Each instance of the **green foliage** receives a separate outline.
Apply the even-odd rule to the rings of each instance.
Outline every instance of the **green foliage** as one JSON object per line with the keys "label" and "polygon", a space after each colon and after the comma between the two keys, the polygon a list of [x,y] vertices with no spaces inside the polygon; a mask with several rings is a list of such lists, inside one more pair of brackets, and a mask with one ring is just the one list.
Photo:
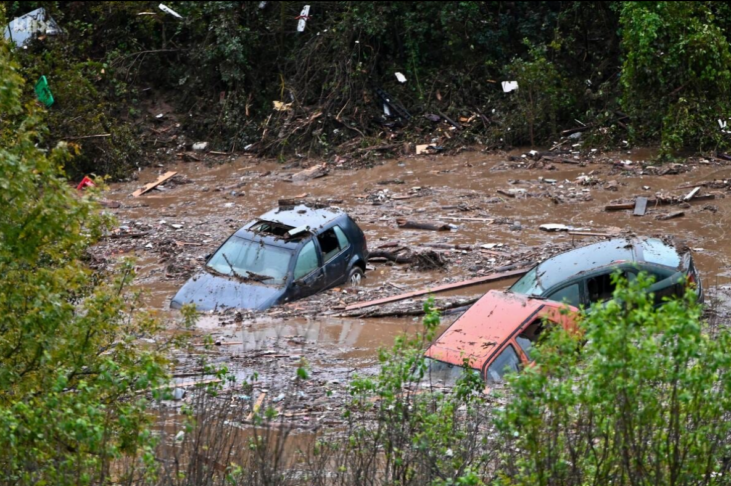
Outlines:
{"label": "green foliage", "polygon": [[594,305],[582,321],[583,337],[560,331],[552,333],[544,346],[539,347],[536,364],[511,380],[513,394],[499,421],[502,433],[516,454],[505,459],[504,484],[557,484],[574,485],[597,484],[725,484],[731,424],[726,418],[731,405],[731,358],[727,351],[731,341],[731,334],[725,327],[712,337],[703,330],[701,309],[690,289],[683,299],[670,301],[655,310],[653,297],[645,291],[652,282],[643,274],[629,286],[616,275],[615,301]]}
{"label": "green foliage", "polygon": [[[433,339],[440,324],[439,312],[433,307],[433,298],[425,302],[424,332],[410,338],[405,336],[397,337],[392,350],[380,350],[380,373],[376,379],[356,378],[351,383],[352,401],[345,416],[356,424],[351,430],[345,453],[360,458],[372,453],[383,454],[385,462],[378,472],[387,480],[401,484],[436,484],[441,485],[482,484],[469,468],[473,466],[479,468],[484,462],[483,456],[475,451],[476,443],[474,427],[479,425],[477,409],[472,402],[485,385],[476,373],[468,371],[457,382],[453,390],[445,394],[429,389],[431,384],[426,378],[427,365],[423,353],[426,345]],[[358,423],[356,416],[360,413],[370,414],[373,410],[377,415],[376,429]],[[368,474],[368,470],[359,470],[350,479],[357,484],[365,478],[359,474]]]}
{"label": "green foliage", "polygon": [[62,143],[46,153],[35,145],[47,135],[38,106],[32,102],[22,106],[23,82],[4,42],[0,42],[0,241],[0,430],[0,482],[7,484],[87,484],[108,478],[111,461],[123,454],[134,454],[140,446],[152,444],[148,429],[147,403],[140,392],[161,385],[165,380],[164,361],[155,346],[141,345],[139,338],[152,336],[159,330],[157,322],[144,315],[132,315],[137,298],[126,291],[134,273],[131,263],[125,263],[117,274],[107,276],[105,284],[83,263],[87,249],[111,224],[92,202],[93,192],[79,196],[65,181],[62,166],[69,161],[74,150]]}
{"label": "green foliage", "polygon": [[621,10],[622,40],[625,56],[622,75],[623,96],[622,102],[629,115],[638,138],[661,138],[664,155],[670,155],[682,148],[714,149],[722,142],[723,135],[719,131],[715,120],[730,116],[728,98],[731,89],[731,55],[726,34],[715,21],[711,6],[714,2],[625,2]]}
{"label": "green foliage", "polygon": [[531,145],[535,144],[536,140],[546,140],[550,137],[557,137],[559,116],[562,110],[569,106],[569,93],[565,86],[566,82],[559,73],[554,64],[548,60],[544,49],[532,48],[530,54],[530,60],[516,59],[507,67],[508,78],[518,82],[519,88],[513,95],[516,99],[517,109],[511,112],[507,122],[517,133],[511,134],[511,138],[517,136],[519,140],[524,140],[526,131]]}

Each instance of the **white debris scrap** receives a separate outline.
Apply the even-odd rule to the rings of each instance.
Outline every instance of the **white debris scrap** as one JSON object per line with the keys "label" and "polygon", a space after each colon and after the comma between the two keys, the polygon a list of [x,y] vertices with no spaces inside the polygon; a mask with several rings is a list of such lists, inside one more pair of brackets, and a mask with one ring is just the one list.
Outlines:
{"label": "white debris scrap", "polygon": [[504,92],[507,93],[518,89],[518,82],[516,81],[503,81],[501,84]]}
{"label": "white debris scrap", "polygon": [[304,32],[306,25],[306,23],[309,18],[310,5],[305,5],[302,10],[298,18],[298,22],[297,29],[298,32]]}
{"label": "white debris scrap", "polygon": [[53,36],[61,34],[61,30],[56,22],[47,13],[44,8],[39,8],[19,17],[16,18],[10,22],[4,31],[4,38],[14,42],[19,48],[25,45],[36,35],[48,35]]}
{"label": "white debris scrap", "polygon": [[405,76],[401,73],[400,72],[396,72],[395,75],[397,79],[400,83],[405,83],[407,80]]}
{"label": "white debris scrap", "polygon": [[183,19],[183,17],[179,14],[167,6],[161,3],[160,5],[159,3],[159,9],[164,12],[169,14],[179,19]]}
{"label": "white debris scrap", "polygon": [[562,224],[544,224],[539,227],[539,228],[544,231],[550,232],[563,231],[569,231],[570,227]]}

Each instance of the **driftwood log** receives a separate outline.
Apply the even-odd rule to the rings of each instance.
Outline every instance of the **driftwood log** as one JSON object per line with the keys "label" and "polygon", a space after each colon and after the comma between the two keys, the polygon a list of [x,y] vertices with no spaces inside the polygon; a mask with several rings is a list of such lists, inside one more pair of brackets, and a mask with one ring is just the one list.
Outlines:
{"label": "driftwood log", "polygon": [[396,221],[399,228],[406,229],[416,229],[436,231],[450,231],[451,229],[450,224],[443,224],[439,225],[430,223],[411,221],[404,219],[400,218],[396,220]]}

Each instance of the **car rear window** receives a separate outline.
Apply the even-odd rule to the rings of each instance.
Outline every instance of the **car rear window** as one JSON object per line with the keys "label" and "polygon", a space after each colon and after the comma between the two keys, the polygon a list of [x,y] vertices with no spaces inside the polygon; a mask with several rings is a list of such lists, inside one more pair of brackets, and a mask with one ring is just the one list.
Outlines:
{"label": "car rear window", "polygon": [[281,285],[285,282],[292,255],[290,250],[261,243],[233,236],[219,249],[207,263],[207,267],[220,274],[236,276],[261,283],[265,285]]}
{"label": "car rear window", "polygon": [[339,242],[340,249],[342,250],[346,248],[351,244],[345,234],[339,226],[334,226],[334,228],[333,228]]}

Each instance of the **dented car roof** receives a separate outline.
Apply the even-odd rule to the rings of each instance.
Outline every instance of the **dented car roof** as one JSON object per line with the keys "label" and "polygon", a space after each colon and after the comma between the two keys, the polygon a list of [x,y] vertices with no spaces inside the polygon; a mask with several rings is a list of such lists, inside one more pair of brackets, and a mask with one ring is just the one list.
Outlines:
{"label": "dented car roof", "polygon": [[268,212],[247,224],[236,232],[235,236],[255,241],[259,241],[265,244],[295,250],[298,246],[311,235],[306,233],[297,237],[285,237],[257,231],[253,228],[263,222],[275,223],[292,229],[304,226],[308,226],[313,233],[317,234],[322,227],[342,217],[347,217],[347,213],[337,208],[315,208],[302,204],[303,205],[279,207]]}
{"label": "dented car roof", "polygon": [[[562,315],[561,310],[567,308],[565,304],[507,292],[492,290],[487,293],[457,320],[427,349],[425,356],[444,362],[461,366],[466,358],[470,358],[471,368],[482,369],[489,362],[497,350],[527,323],[544,316],[568,328],[573,326],[573,318],[569,315]],[[571,311],[578,312],[575,307],[567,306]]]}
{"label": "dented car roof", "polygon": [[261,221],[268,221],[277,223],[295,228],[303,226],[309,226],[313,231],[325,224],[329,223],[341,216],[347,214],[343,211],[336,208],[315,208],[301,204],[302,205],[292,206],[280,207],[266,213],[257,219]]}

